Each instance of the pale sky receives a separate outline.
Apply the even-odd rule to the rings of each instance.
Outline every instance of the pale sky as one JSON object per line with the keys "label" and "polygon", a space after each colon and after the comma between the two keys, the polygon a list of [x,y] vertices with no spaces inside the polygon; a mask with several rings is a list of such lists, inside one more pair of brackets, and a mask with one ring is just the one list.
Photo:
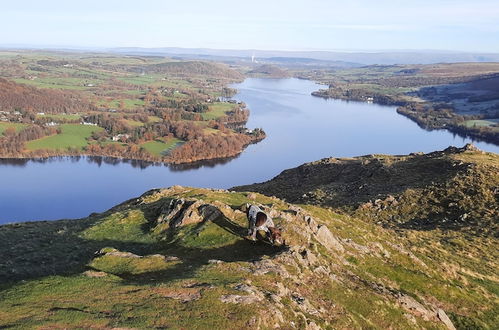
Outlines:
{"label": "pale sky", "polygon": [[416,1],[372,0],[284,0],[280,1],[264,0],[243,1],[215,0],[76,0],[0,0],[0,46],[22,45],[27,46],[126,47],[176,47],[199,48],[288,50],[353,50],[420,49],[455,50],[474,52],[499,52],[499,0],[420,0]]}

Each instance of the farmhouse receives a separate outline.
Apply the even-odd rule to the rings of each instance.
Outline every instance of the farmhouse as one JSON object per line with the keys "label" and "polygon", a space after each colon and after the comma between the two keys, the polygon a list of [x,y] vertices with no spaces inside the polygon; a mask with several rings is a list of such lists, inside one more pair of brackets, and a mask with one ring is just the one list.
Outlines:
{"label": "farmhouse", "polygon": [[127,139],[131,136],[128,134],[120,134],[116,135],[112,137],[112,141],[122,141]]}

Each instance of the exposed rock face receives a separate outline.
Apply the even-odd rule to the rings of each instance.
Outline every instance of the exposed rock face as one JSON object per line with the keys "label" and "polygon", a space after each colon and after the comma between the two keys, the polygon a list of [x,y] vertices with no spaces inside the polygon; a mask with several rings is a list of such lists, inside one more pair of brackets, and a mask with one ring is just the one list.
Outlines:
{"label": "exposed rock face", "polygon": [[212,204],[205,203],[201,200],[190,200],[181,198],[179,199],[173,199],[169,200],[161,207],[157,219],[157,223],[167,223],[169,228],[174,228],[186,225],[198,223],[205,221],[211,221],[224,214],[218,207]]}
{"label": "exposed rock face", "polygon": [[200,222],[202,219],[198,212],[198,208],[202,205],[202,201],[191,201],[183,199],[172,199],[171,201],[163,206],[158,217],[157,222],[159,223],[164,222],[168,222],[169,226],[173,228],[183,225]]}
{"label": "exposed rock face", "polygon": [[242,283],[235,286],[234,287],[235,290],[243,292],[248,295],[224,295],[219,299],[225,303],[246,304],[250,304],[262,301],[264,300],[264,296],[262,292],[260,292],[257,288],[247,284]]}
{"label": "exposed rock face", "polygon": [[426,308],[420,303],[418,302],[413,298],[407,295],[402,295],[402,296],[398,298],[398,301],[402,307],[411,313],[417,316],[419,316],[428,321],[433,319],[435,317],[435,313],[431,311]]}
{"label": "exposed rock face", "polygon": [[343,247],[340,243],[333,235],[327,227],[323,225],[319,226],[316,234],[319,241],[320,242],[327,248],[331,250],[335,250],[339,252],[344,252],[344,248]]}
{"label": "exposed rock face", "polygon": [[221,301],[225,303],[244,304],[249,304],[256,303],[261,301],[261,298],[257,297],[258,296],[246,295],[245,296],[239,295],[223,295],[220,299]]}
{"label": "exposed rock face", "polygon": [[452,322],[447,315],[442,309],[438,309],[437,314],[438,318],[446,325],[449,330],[454,330],[456,329],[453,324]]}

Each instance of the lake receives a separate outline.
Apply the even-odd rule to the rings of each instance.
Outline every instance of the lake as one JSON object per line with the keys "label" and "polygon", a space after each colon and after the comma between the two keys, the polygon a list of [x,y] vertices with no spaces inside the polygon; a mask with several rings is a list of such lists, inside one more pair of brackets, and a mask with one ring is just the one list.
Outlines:
{"label": "lake", "polygon": [[[84,217],[93,212],[101,212],[123,201],[140,195],[149,189],[177,185],[216,188],[224,188],[268,180],[288,168],[325,157],[346,157],[370,154],[405,154],[418,151],[427,152],[443,149],[451,145],[460,147],[471,141],[443,130],[429,132],[420,128],[416,123],[396,113],[395,108],[364,103],[328,100],[311,96],[310,92],[324,87],[308,80],[290,79],[252,79],[232,86],[240,91],[234,98],[245,102],[251,111],[247,128],[262,127],[268,135],[264,141],[248,147],[239,157],[229,160],[186,166],[148,166],[142,162],[90,157],[66,157],[43,160],[0,160],[0,224],[12,222]],[[499,153],[499,147],[485,143],[475,143],[480,149]]]}

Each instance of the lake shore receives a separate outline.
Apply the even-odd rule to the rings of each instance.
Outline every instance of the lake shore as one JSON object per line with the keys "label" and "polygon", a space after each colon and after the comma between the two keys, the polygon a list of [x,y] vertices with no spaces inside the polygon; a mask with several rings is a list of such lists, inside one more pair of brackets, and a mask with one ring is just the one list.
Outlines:
{"label": "lake shore", "polygon": [[329,99],[335,99],[373,103],[383,105],[397,106],[398,113],[412,120],[425,130],[435,130],[444,129],[463,137],[499,145],[499,127],[497,123],[497,110],[499,103],[497,84],[499,80],[499,64],[495,63],[478,64],[468,63],[451,64],[430,66],[421,65],[407,66],[396,65],[388,66],[368,66],[363,68],[340,71],[331,76],[321,77],[310,74],[306,77],[327,85],[327,89],[323,88],[312,92],[313,96]]}
{"label": "lake shore", "polygon": [[[265,127],[266,138],[258,143],[249,145],[235,157],[176,165],[118,158],[90,156],[56,157],[45,159],[5,159],[0,162],[0,223],[84,217],[93,212],[102,212],[110,207],[150,189],[177,185],[221,189],[270,180],[287,168],[291,168],[307,162],[330,157],[349,157],[371,154],[384,154],[393,155],[442,150],[451,145],[460,147],[473,141],[454,136],[446,131],[427,131],[420,128],[412,121],[396,113],[395,108],[373,104],[322,99],[309,95],[321,86],[309,80],[292,79],[255,79],[251,78],[240,84],[232,85],[240,91],[233,98],[238,101],[245,101],[252,110],[247,125],[251,127]],[[499,148],[491,144],[477,143],[477,147],[483,150],[499,153]]]}

